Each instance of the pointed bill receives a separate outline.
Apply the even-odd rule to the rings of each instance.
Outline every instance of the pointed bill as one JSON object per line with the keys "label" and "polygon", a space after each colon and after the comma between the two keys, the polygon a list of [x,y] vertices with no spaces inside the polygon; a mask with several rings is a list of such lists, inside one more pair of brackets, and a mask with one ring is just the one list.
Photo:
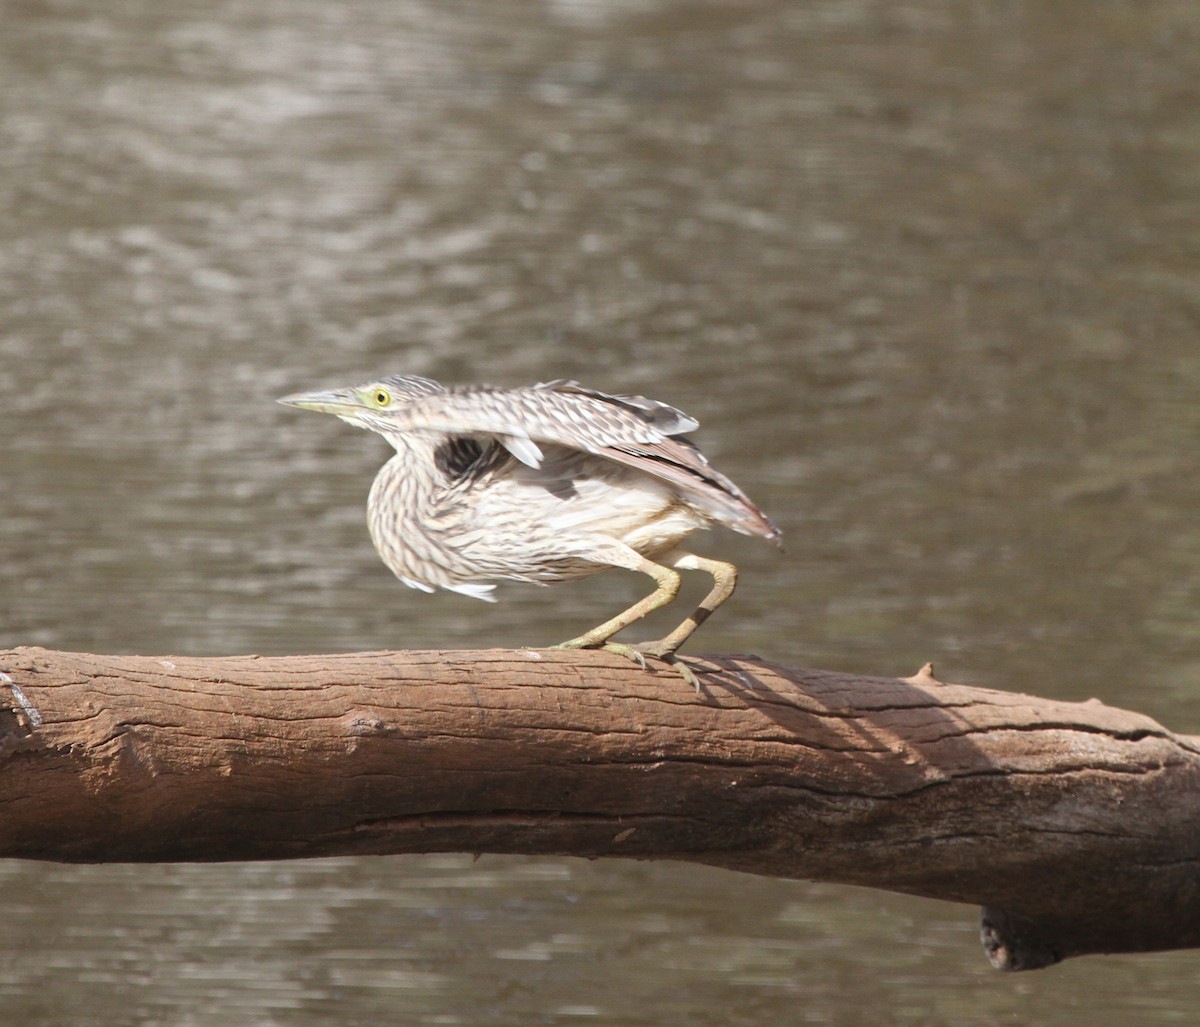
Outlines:
{"label": "pointed bill", "polygon": [[299,393],[280,398],[277,402],[284,405],[342,416],[351,415],[364,410],[364,404],[354,389],[342,389]]}

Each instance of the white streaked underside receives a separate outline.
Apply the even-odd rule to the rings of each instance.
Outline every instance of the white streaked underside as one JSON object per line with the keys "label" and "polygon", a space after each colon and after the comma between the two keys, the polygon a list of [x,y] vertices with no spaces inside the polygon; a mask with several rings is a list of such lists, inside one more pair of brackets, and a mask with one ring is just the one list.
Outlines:
{"label": "white streaked underside", "polygon": [[539,468],[511,460],[466,486],[469,499],[456,489],[404,471],[411,463],[406,450],[418,450],[416,458],[428,460],[441,437],[419,433],[391,438],[399,454],[382,469],[372,489],[371,535],[383,560],[405,584],[427,592],[439,587],[492,602],[490,581],[509,579],[547,584],[582,577],[628,561],[623,545],[653,559],[713,520],[683,500],[670,485],[634,469],[565,447],[542,444]]}

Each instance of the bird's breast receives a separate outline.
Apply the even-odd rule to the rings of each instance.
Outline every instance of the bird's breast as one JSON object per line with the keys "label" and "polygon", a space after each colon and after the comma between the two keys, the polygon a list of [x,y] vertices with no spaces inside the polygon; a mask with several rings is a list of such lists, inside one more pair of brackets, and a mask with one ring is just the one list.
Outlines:
{"label": "bird's breast", "polygon": [[543,465],[536,469],[512,460],[465,486],[415,471],[411,455],[399,454],[378,473],[368,504],[371,536],[384,562],[402,580],[447,588],[466,582],[511,579],[547,583],[587,576],[611,564],[597,555],[606,540],[614,539],[650,558],[673,547],[709,521],[665,482],[606,460],[547,445]]}

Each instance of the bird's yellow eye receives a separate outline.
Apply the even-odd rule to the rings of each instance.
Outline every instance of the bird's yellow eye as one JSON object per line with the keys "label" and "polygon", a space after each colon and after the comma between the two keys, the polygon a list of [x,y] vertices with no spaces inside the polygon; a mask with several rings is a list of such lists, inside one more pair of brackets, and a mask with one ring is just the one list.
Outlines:
{"label": "bird's yellow eye", "polygon": [[376,406],[380,408],[384,408],[390,405],[392,401],[392,395],[386,388],[379,388],[374,391],[372,398]]}

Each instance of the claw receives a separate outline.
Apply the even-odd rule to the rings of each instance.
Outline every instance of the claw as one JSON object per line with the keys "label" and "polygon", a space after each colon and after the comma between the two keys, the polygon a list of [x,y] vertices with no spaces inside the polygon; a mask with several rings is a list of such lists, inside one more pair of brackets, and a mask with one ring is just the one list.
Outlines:
{"label": "claw", "polygon": [[657,643],[651,642],[632,645],[611,642],[605,644],[602,648],[626,657],[638,663],[642,669],[647,669],[647,656],[668,664],[699,693],[701,689],[700,682],[697,676],[691,669],[674,651],[666,649]]}
{"label": "claw", "polygon": [[701,684],[699,678],[683,659],[674,653],[669,653],[659,657],[670,664],[685,681],[692,685],[698,695],[701,691]]}
{"label": "claw", "polygon": [[614,653],[625,657],[637,663],[641,669],[647,670],[646,655],[638,646],[614,642],[607,642],[601,648],[605,651]]}
{"label": "claw", "polygon": [[622,656],[638,664],[642,670],[648,669],[647,658],[652,658],[668,664],[699,693],[701,689],[700,679],[681,657],[658,642],[631,644],[607,641],[598,644],[581,637],[551,646],[552,649],[570,649],[595,648]]}

